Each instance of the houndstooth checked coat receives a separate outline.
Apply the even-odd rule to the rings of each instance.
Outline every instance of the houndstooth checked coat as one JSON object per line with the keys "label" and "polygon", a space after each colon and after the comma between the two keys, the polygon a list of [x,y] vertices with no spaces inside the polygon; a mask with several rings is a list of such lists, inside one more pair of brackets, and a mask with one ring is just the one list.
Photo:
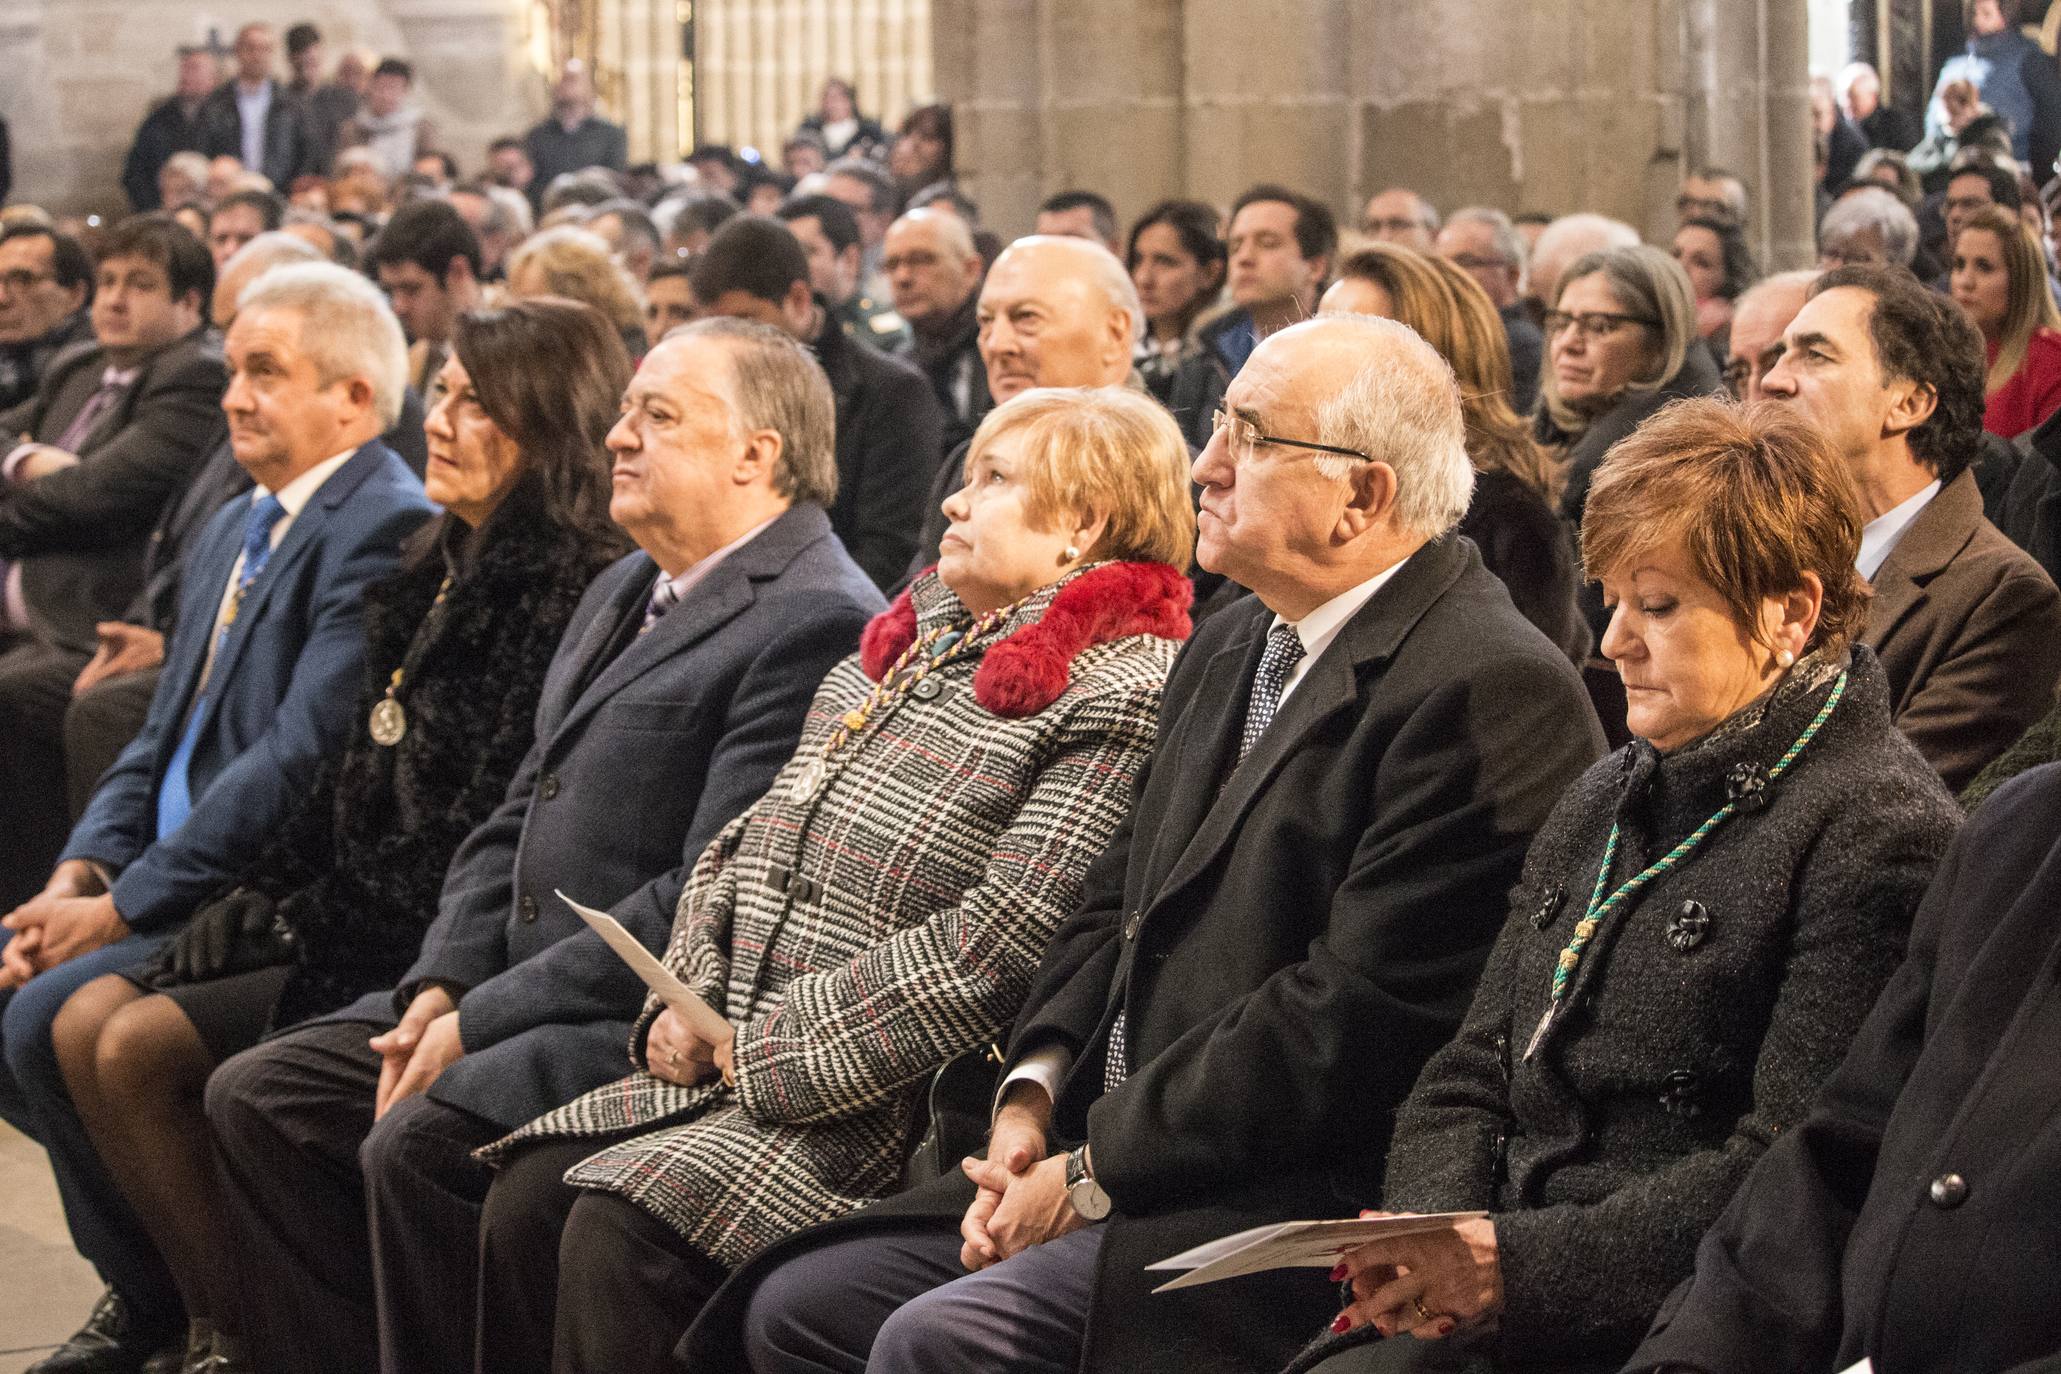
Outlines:
{"label": "houndstooth checked coat", "polygon": [[630,1037],[631,1076],[582,1096],[481,1152],[491,1161],[532,1139],[622,1136],[568,1172],[568,1183],[621,1195],[677,1228],[698,1250],[733,1268],[785,1234],[853,1211],[896,1187],[914,1099],[936,1067],[1003,1034],[1018,1011],[1051,934],[1079,901],[1086,869],[1114,834],[1153,742],[1162,687],[1187,626],[1188,581],[1161,564],[1099,564],[1037,594],[987,638],[988,648],[952,662],[872,720],[835,758],[813,796],[801,782],[840,716],[863,701],[880,675],[918,634],[967,614],[931,572],[870,626],[860,652],[832,669],[813,701],[798,748],[765,797],[723,830],[697,860],[681,900],[665,964],[737,1025],[734,1090],[715,1080],[686,1089],[645,1072],[644,1039],[661,1006],[650,998]]}

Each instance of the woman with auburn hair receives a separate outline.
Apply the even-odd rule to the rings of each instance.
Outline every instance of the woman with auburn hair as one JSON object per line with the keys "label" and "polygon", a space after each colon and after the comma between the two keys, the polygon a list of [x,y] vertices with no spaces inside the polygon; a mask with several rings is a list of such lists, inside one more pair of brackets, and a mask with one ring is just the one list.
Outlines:
{"label": "woman with auburn hair", "polygon": [[1988,357],[1984,430],[2010,439],[2040,424],[2061,406],[2061,312],[2054,301],[2044,258],[2037,241],[2016,216],[2000,208],[1988,207],[1973,213],[1953,243],[1950,295],[1982,333]]}
{"label": "woman with auburn hair", "polygon": [[627,543],[609,519],[610,477],[603,446],[631,372],[616,331],[588,306],[546,298],[461,315],[428,412],[425,491],[446,513],[417,537],[400,573],[366,592],[366,675],[352,716],[361,724],[234,887],[200,909],[153,963],[84,985],[63,1007],[53,1029],[59,1063],[96,1149],[161,1253],[189,1318],[184,1369],[244,1368],[233,1334],[237,1295],[219,1290],[227,1269],[202,1094],[213,1067],[271,1033],[341,1008],[367,992],[390,987],[415,959],[458,845],[499,805],[529,747],[546,668],[586,588]]}
{"label": "woman with auburn hair", "polygon": [[1521,612],[1577,664],[1587,659],[1593,639],[1576,606],[1577,573],[1570,530],[1552,506],[1554,470],[1510,403],[1511,371],[1506,329],[1484,290],[1467,272],[1446,260],[1387,243],[1372,243],[1345,258],[1320,304],[1320,312],[1380,315],[1405,324],[1428,342],[1453,369],[1461,397],[1467,451],[1476,475],[1474,494],[1458,530],[1478,545],[1485,565],[1503,581]]}
{"label": "woman with auburn hair", "polygon": [[1864,622],[1867,588],[1855,568],[1862,524],[1858,495],[1837,453],[1780,406],[1706,400],[1673,404],[1613,449],[1597,472],[1582,536],[1585,565],[1613,608],[1602,649],[1624,676],[1632,743],[1594,765],[1565,795],[1537,836],[1461,1034],[1429,1061],[1397,1117],[1380,1204],[1388,1212],[1486,1211],[1488,1216],[1356,1248],[1338,1270],[1350,1291],[1333,1332],[1294,1366],[1336,1374],[1409,1368],[1616,1371],[1641,1339],[1668,1292],[1693,1271],[1697,1243],[1770,1142],[1799,1122],[1896,966],[1919,901],[1960,819],[1936,775],[1891,723],[1886,678],[1870,650],[1852,640]]}
{"label": "woman with auburn hair", "polygon": [[914,581],[819,688],[795,753],[764,797],[723,830],[692,867],[664,962],[730,1023],[714,1040],[652,997],[632,1031],[623,1080],[580,1097],[487,1149],[501,1168],[487,1196],[480,1233],[479,1368],[502,1373],[668,1369],[672,1347],[729,1272],[791,1232],[847,1214],[897,1189],[923,1089],[944,1064],[999,1037],[1017,1014],[1050,937],[1080,901],[1088,868],[1116,832],[1155,737],[1161,688],[1189,624],[1186,568],[1195,538],[1187,449],[1170,415],[1145,395],[1108,389],[1031,389],[992,410],[972,439],[937,566]]}

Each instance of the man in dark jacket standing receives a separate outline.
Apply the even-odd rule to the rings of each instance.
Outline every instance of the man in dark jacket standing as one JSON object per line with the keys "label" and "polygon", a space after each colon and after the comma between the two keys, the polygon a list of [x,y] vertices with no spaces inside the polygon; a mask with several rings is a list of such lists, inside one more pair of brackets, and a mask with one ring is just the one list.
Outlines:
{"label": "man in dark jacket standing", "polygon": [[410,1236],[473,1236],[491,1173],[470,1152],[622,1072],[629,1029],[645,991],[635,974],[556,897],[555,890],[608,910],[652,951],[664,949],[688,868],[719,829],[760,796],[791,753],[816,686],[885,602],[835,540],[825,512],[836,486],[830,408],[773,401],[824,384],[804,350],[785,334],[741,320],[704,320],[677,331],[645,357],[610,440],[616,475],[611,514],[641,547],[598,578],[577,610],[544,681],[533,746],[501,806],[457,851],[421,953],[398,987],[227,1060],[210,1080],[206,1106],[236,1203],[230,1221],[250,1266],[244,1336],[259,1368],[352,1374],[372,1368],[466,1369],[473,1348],[445,1349],[453,1323],[409,1320],[408,1314],[475,1290],[476,1249],[410,1244]]}
{"label": "man in dark jacket standing", "polygon": [[142,587],[144,542],[160,510],[185,484],[224,430],[220,401],[227,381],[220,351],[202,332],[214,272],[206,251],[189,232],[161,215],[129,219],[109,234],[92,313],[98,342],[73,348],[54,363],[34,397],[0,416],[0,434],[30,436],[0,460],[0,578],[6,582],[8,607],[0,617],[0,775],[9,779],[0,796],[0,907],[11,909],[40,890],[63,843],[70,820],[58,742],[72,682],[96,646],[96,624],[119,617]]}
{"label": "man in dark jacket standing", "polygon": [[[1443,537],[1464,513],[1471,485],[1455,384],[1428,344],[1392,322],[1334,316],[1287,329],[1258,345],[1224,399],[1238,422],[1216,433],[1194,467],[1203,494],[1199,561],[1256,592],[1203,624],[1175,667],[1162,709],[1160,736],[1125,827],[1091,873],[1081,910],[1055,935],[1016,1026],[985,1160],[775,1250],[730,1285],[759,1288],[744,1327],[756,1371],[873,1368],[1156,1371],[1276,1368],[1327,1316],[1333,1293],[1303,1273],[1250,1279],[1238,1304],[1217,1293],[1150,1296],[1146,1263],[1246,1226],[1335,1213],[1378,1176],[1392,1111],[1465,1011],[1529,841],[1562,791],[1603,751],[1600,731],[1569,661],[1522,618],[1466,541]],[[725,1368],[714,1308],[688,1337],[694,1367]]]}
{"label": "man in dark jacket standing", "polygon": [[215,55],[206,48],[183,46],[178,49],[178,74],[175,92],[152,109],[139,126],[124,163],[122,185],[136,211],[145,212],[161,208],[160,172],[171,156],[180,151],[200,151],[206,140],[201,108],[220,81]]}
{"label": "man in dark jacket standing", "polygon": [[256,22],[242,27],[233,48],[237,74],[211,94],[201,107],[202,151],[210,157],[231,156],[270,179],[280,196],[287,195],[299,175],[321,171],[320,152],[309,130],[305,109],[296,97],[271,76],[278,44],[271,26]]}
{"label": "man in dark jacket standing", "polygon": [[553,113],[529,129],[524,142],[534,171],[528,187],[533,206],[540,210],[553,178],[594,166],[621,173],[627,166],[627,140],[624,128],[595,114],[595,93],[591,77],[581,60],[568,60],[553,88]]}
{"label": "man in dark jacket standing", "polygon": [[1762,1370],[1845,1369],[1866,1358],[1884,1370],[1981,1371],[2051,1369],[2061,1354],[2061,1306],[2054,1301],[2051,1257],[2061,1245],[2061,1215],[2051,1183],[2061,1165],[2061,1104],[2052,1065],[2061,1053],[2061,1001],[2054,978],[2061,937],[2052,915],[2061,899],[2061,768],[2046,766],[2020,777],[1979,806],[1943,862],[1917,917],[1908,955],[1804,1123],[1772,1142],[1699,1250],[1695,1275],[1670,1297],[1627,1369],[1736,1374]]}
{"label": "man in dark jacket standing", "polygon": [[691,289],[702,314],[752,319],[780,329],[811,348],[830,381],[836,408],[837,498],[830,511],[831,524],[853,558],[883,590],[897,583],[908,566],[927,512],[927,498],[941,455],[943,414],[922,374],[906,363],[857,344],[831,318],[823,299],[812,291],[807,257],[793,233],[780,221],[757,216],[737,216],[721,227],[692,265]]}
{"label": "man in dark jacket standing", "polygon": [[1207,323],[1199,330],[1200,351],[1176,372],[1168,404],[1192,448],[1201,448],[1209,441],[1211,418],[1233,377],[1265,336],[1313,315],[1333,265],[1338,239],[1335,219],[1327,206],[1284,187],[1262,184],[1247,191],[1234,203],[1227,239],[1227,290],[1235,308]]}

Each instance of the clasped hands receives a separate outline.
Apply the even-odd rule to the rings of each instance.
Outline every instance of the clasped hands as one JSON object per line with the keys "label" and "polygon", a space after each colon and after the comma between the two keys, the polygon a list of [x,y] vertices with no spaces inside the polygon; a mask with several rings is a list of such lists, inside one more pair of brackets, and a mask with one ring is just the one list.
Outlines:
{"label": "clasped hands", "polygon": [[0,951],[0,989],[18,988],[37,974],[125,938],[130,932],[97,870],[84,860],[68,860],[58,865],[42,892],[0,920],[13,936]]}
{"label": "clasped hands", "polygon": [[[1370,1323],[1387,1338],[1406,1332],[1423,1339],[1441,1338],[1492,1317],[1503,1306],[1503,1292],[1493,1218],[1479,1218],[1444,1229],[1370,1242],[1347,1252],[1331,1276],[1334,1281],[1350,1281],[1354,1300],[1343,1309],[1331,1330],[1341,1332]],[[1362,1218],[1404,1214],[1363,1211]]]}
{"label": "clasped hands", "polygon": [[724,1039],[712,1042],[696,1032],[668,1007],[655,1018],[647,1035],[645,1048],[647,1069],[654,1077],[683,1086],[694,1086],[719,1073],[727,1084],[734,1086],[736,1081],[734,1062],[735,1027],[730,1027]]}
{"label": "clasped hands", "polygon": [[961,1222],[962,1262],[969,1271],[978,1271],[1087,1224],[1073,1207],[1065,1182],[1066,1156],[1047,1154],[1047,1138],[1052,1104],[1045,1090],[1032,1082],[1015,1083],[993,1122],[986,1158],[967,1157],[961,1167],[977,1188],[976,1196]]}

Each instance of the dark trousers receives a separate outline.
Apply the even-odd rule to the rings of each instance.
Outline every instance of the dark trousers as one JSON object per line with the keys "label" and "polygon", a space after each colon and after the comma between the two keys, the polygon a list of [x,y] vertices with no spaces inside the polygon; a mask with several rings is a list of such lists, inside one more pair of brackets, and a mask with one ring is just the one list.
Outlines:
{"label": "dark trousers", "polygon": [[155,668],[100,681],[86,692],[72,698],[63,717],[64,766],[71,817],[75,820],[84,810],[102,776],[142,728],[161,672]]}
{"label": "dark trousers", "polygon": [[950,1374],[977,1369],[985,1374],[1071,1374],[1079,1363],[1103,1229],[1088,1226],[971,1275],[961,1265],[958,1232],[934,1225],[874,1232],[817,1247],[773,1269],[754,1294],[745,1317],[745,1336],[752,1374]]}
{"label": "dark trousers", "polygon": [[42,890],[68,837],[71,819],[65,786],[64,719],[73,681],[87,660],[84,655],[30,641],[17,641],[0,653],[0,915],[9,912]]}
{"label": "dark trousers", "polygon": [[131,968],[147,961],[170,936],[160,932],[131,936],[36,975],[20,988],[0,993],[0,1116],[46,1148],[75,1247],[129,1303],[141,1328],[148,1333],[170,1334],[183,1323],[183,1307],[169,1272],[138,1218],[103,1164],[70,1097],[52,1045],[52,1023],[63,1004],[77,990],[98,977]]}
{"label": "dark trousers", "polygon": [[579,1189],[563,1182],[563,1173],[598,1148],[597,1140],[547,1141],[522,1150],[501,1170],[488,1194],[480,1233],[479,1374],[638,1374],[677,1370],[671,1351],[727,1275],[723,1267],[691,1246],[677,1231],[635,1204],[613,1194]]}
{"label": "dark trousers", "polygon": [[[220,1159],[247,1300],[239,1319],[258,1368],[303,1374],[458,1370],[471,1366],[470,1332],[454,1343],[449,1319],[422,1326],[408,1320],[410,1311],[470,1312],[475,1301],[479,1212],[491,1174],[470,1153],[505,1132],[501,1126],[418,1095],[401,1102],[375,1123],[373,1112],[380,1062],[366,1042],[383,1027],[353,1022],[322,1022],[292,1031],[227,1060],[209,1080],[205,1107]],[[381,1291],[406,1291],[416,1300],[391,1313],[375,1301]]]}

